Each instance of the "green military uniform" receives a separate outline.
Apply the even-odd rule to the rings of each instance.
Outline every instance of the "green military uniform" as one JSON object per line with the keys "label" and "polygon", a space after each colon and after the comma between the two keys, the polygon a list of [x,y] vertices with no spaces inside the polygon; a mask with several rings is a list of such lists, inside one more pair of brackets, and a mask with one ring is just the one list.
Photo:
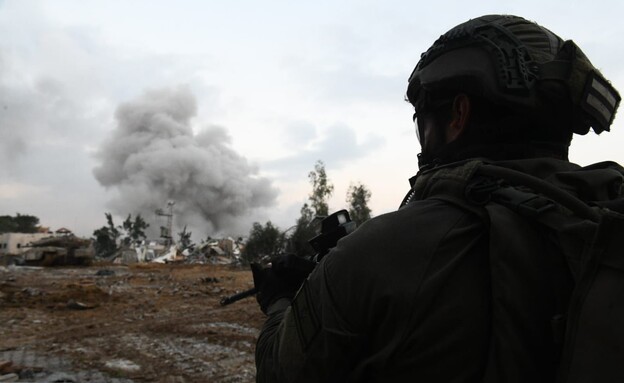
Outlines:
{"label": "green military uniform", "polygon": [[549,30],[515,15],[487,15],[464,22],[445,33],[424,53],[410,77],[406,97],[415,109],[414,119],[423,148],[421,172],[415,180],[410,201],[397,211],[371,220],[346,237],[321,261],[292,302],[281,300],[268,309],[269,317],[258,339],[256,358],[259,382],[554,382],[566,323],[564,318],[576,274],[573,259],[568,265],[557,242],[531,220],[503,204],[476,204],[467,200],[465,192],[479,162],[465,160],[478,157],[507,161],[494,163],[545,180],[586,202],[622,197],[622,167],[613,172],[578,171],[579,167],[565,160],[572,133],[585,134],[592,128],[597,134],[609,130],[621,99],[618,93],[571,40],[565,41]]}
{"label": "green military uniform", "polygon": [[[411,202],[397,211],[373,219],[345,238],[321,261],[291,305],[283,299],[269,309],[269,318],[258,340],[257,351],[258,382],[477,382],[488,376],[491,381],[499,381],[504,376],[518,382],[554,381],[560,347],[552,327],[553,319],[563,312],[572,288],[572,278],[557,248],[524,219],[501,207],[506,227],[499,228],[500,238],[492,239],[477,206],[468,204],[464,197],[466,181],[470,176],[471,164],[459,163],[431,170],[416,177]],[[542,158],[501,162],[496,164],[549,180],[571,192],[576,188],[582,193],[593,190],[600,195],[599,180],[589,176],[564,187],[560,174],[579,169],[577,165],[561,160]],[[497,254],[504,254],[505,260],[500,262],[490,260],[493,243]],[[496,335],[492,333],[494,320],[498,321]],[[501,299],[503,303],[494,308],[492,302]],[[510,300],[513,307],[505,307]]]}

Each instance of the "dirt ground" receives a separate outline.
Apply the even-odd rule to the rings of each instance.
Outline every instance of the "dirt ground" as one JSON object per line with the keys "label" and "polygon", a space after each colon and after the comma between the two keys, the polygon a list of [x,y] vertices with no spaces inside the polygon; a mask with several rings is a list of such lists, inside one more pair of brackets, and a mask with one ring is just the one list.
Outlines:
{"label": "dirt ground", "polygon": [[221,297],[253,287],[251,273],[245,269],[211,265],[177,265],[139,264],[131,266],[107,265],[67,268],[0,267],[0,382],[4,376],[8,381],[31,382],[253,382],[255,378],[254,356],[255,340],[265,318],[252,297],[222,308],[219,303]]}

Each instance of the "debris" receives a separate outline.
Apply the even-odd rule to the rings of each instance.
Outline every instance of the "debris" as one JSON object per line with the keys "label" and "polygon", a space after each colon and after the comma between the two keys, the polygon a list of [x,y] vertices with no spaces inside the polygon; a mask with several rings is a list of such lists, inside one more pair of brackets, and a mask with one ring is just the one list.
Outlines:
{"label": "debris", "polygon": [[0,374],[7,374],[14,371],[13,370],[12,367],[13,367],[13,363],[10,361],[0,360]]}
{"label": "debris", "polygon": [[72,377],[64,373],[55,373],[48,377],[47,376],[46,382],[55,383],[77,383],[78,381]]}
{"label": "debris", "polygon": [[115,275],[115,271],[114,270],[106,269],[100,269],[102,270],[98,270],[95,275],[98,276],[110,276]]}
{"label": "debris", "polygon": [[221,289],[223,288],[217,287],[211,290],[212,294],[216,294],[214,295],[220,294],[225,290]]}
{"label": "debris", "polygon": [[[246,289],[252,285],[252,275],[247,269],[210,265],[164,265],[149,263],[120,267],[105,263],[87,267],[39,268],[33,272],[18,266],[7,274],[0,272],[0,291],[6,295],[0,302],[0,315],[3,319],[0,335],[0,360],[14,362],[10,371],[0,370],[0,376],[12,373],[19,374],[18,382],[46,383],[59,382],[125,383],[140,382],[179,383],[187,382],[250,383],[254,381],[254,354],[255,340],[264,320],[264,316],[253,299],[226,310],[216,306],[222,294]],[[104,277],[96,276],[98,270],[115,270],[115,276]],[[4,282],[9,275],[17,277],[15,282]],[[35,289],[40,295],[30,295]]]}
{"label": "debris", "polygon": [[67,302],[67,307],[68,309],[79,310],[83,310],[92,309],[96,306],[91,306],[81,302],[76,301],[72,299]]}
{"label": "debris", "polygon": [[[177,254],[177,250],[175,246],[171,246],[168,252],[152,260],[152,262],[159,263],[166,263],[176,261],[178,258]],[[179,258],[182,259],[184,258]]]}
{"label": "debris", "polygon": [[19,379],[19,375],[18,375],[14,373],[10,373],[10,374],[1,375],[0,378],[0,382],[17,382]]}
{"label": "debris", "polygon": [[31,288],[29,287],[21,290],[21,292],[25,295],[32,296],[30,297],[41,295],[42,293],[41,291],[35,288]]}
{"label": "debris", "polygon": [[24,369],[19,372],[19,378],[22,380],[27,381],[31,381],[35,380],[35,371],[31,370],[33,369]]}
{"label": "debris", "polygon": [[200,278],[200,282],[205,283],[218,283],[219,281],[219,279],[214,277],[202,277],[204,278]]}
{"label": "debris", "polygon": [[105,362],[105,367],[115,370],[127,372],[137,372],[141,370],[140,366],[131,361],[123,359],[116,359]]}
{"label": "debris", "polygon": [[181,376],[168,376],[164,378],[163,383],[186,383],[186,380]]}

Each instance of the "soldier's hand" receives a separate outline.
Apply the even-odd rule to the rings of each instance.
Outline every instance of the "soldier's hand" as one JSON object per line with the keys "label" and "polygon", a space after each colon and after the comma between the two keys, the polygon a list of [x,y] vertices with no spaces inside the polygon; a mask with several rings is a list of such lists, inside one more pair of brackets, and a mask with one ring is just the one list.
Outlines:
{"label": "soldier's hand", "polygon": [[262,311],[266,314],[268,309],[273,303],[282,298],[292,299],[304,281],[316,265],[316,263],[293,254],[287,254],[276,257],[272,261],[270,267],[263,268],[258,264],[252,264],[251,267],[255,286],[258,291],[256,298]]}

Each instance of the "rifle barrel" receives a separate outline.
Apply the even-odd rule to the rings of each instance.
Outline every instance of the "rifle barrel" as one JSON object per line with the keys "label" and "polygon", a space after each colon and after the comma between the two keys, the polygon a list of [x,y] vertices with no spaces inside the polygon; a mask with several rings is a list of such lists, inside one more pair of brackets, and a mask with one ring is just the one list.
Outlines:
{"label": "rifle barrel", "polygon": [[221,306],[229,305],[230,304],[240,300],[256,294],[258,291],[258,289],[254,287],[254,288],[249,289],[233,295],[225,297],[220,301]]}

